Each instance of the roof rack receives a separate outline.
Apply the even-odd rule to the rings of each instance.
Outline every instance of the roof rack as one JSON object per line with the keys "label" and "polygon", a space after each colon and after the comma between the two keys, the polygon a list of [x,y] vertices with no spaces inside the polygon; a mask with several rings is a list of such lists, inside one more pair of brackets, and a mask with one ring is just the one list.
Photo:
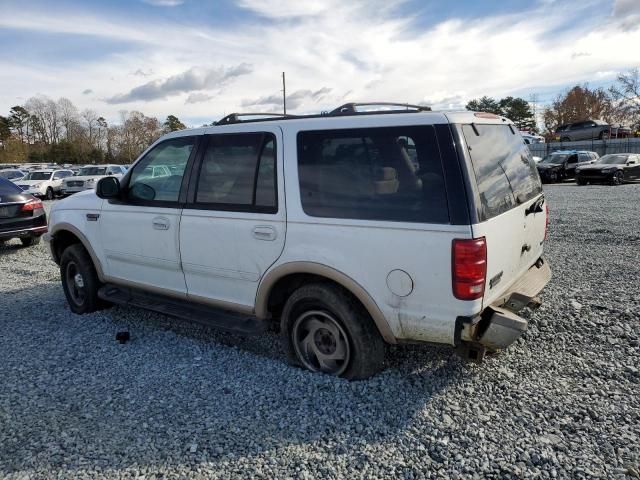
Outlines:
{"label": "roof rack", "polygon": [[[277,120],[282,119],[293,119],[329,117],[357,115],[384,114],[410,113],[431,111],[431,107],[403,103],[385,102],[374,102],[372,103],[347,103],[329,112],[323,112],[319,114],[303,115],[296,115],[277,113],[232,113],[215,122],[215,125],[226,125],[247,122],[257,122]],[[357,108],[372,106],[396,107],[392,109],[358,111]],[[242,120],[242,117],[268,117],[266,118],[255,118]]]}
{"label": "roof rack", "polygon": [[[430,106],[423,106],[404,103],[386,102],[375,102],[371,103],[347,103],[339,107],[328,113],[328,116],[350,115],[355,114],[386,113],[396,113],[408,111],[414,111],[418,112],[423,111],[431,111]],[[368,107],[370,106],[401,107],[391,110],[365,111],[359,111],[355,109],[358,107]]]}
{"label": "roof rack", "polygon": [[[233,113],[224,117],[215,123],[217,125],[221,125],[237,123],[243,122],[240,117],[245,117],[252,116],[250,117],[261,116],[283,118],[295,118],[299,117],[295,115],[276,113]],[[259,121],[265,119],[255,119],[253,120],[245,120],[248,121]]]}

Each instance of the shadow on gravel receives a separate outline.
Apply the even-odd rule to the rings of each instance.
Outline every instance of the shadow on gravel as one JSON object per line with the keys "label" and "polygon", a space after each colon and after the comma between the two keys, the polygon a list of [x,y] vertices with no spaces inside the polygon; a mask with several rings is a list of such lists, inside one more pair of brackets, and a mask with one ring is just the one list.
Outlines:
{"label": "shadow on gravel", "polygon": [[[54,471],[72,476],[81,470],[113,470],[174,465],[196,465],[203,462],[220,462],[233,457],[265,455],[276,460],[287,446],[321,442],[337,456],[372,442],[379,442],[411,434],[406,427],[427,403],[437,401],[442,390],[465,382],[473,375],[449,348],[392,348],[391,368],[369,381],[350,382],[289,367],[283,360],[253,355],[244,349],[214,344],[226,335],[217,333],[213,342],[202,336],[195,338],[141,322],[131,342],[120,346],[113,335],[120,321],[108,311],[82,316],[70,314],[58,283],[37,285],[33,288],[0,293],[0,379],[0,475]],[[443,420],[433,418],[434,428]]]}

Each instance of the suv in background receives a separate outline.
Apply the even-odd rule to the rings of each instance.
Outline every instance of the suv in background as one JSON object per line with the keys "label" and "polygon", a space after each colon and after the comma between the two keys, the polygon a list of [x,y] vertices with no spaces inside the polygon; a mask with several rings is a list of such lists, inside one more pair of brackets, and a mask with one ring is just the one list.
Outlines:
{"label": "suv in background", "polygon": [[549,266],[542,257],[548,218],[547,204],[532,156],[513,123],[494,114],[467,112],[432,112],[428,108],[400,105],[393,110],[362,112],[352,103],[325,114],[242,121],[238,113],[224,118],[214,126],[168,133],[146,150],[122,179],[107,177],[100,180],[95,191],[82,192],[54,204],[50,213],[50,250],[60,269],[64,293],[72,311],[83,315],[113,303],[133,305],[243,333],[261,333],[277,324],[288,359],[295,365],[352,379],[369,377],[383,367],[384,343],[427,342],[456,346],[470,357],[480,361],[486,351],[505,349],[526,330],[527,320],[517,314],[522,308],[539,305],[538,294],[551,277]]}
{"label": "suv in background", "polygon": [[98,181],[106,176],[115,176],[119,178],[123,176],[126,170],[119,165],[96,165],[81,167],[75,175],[64,180],[61,189],[61,194],[64,196],[68,195],[89,189],[94,189]]}
{"label": "suv in background", "polygon": [[544,183],[554,183],[573,178],[575,177],[576,167],[594,163],[600,157],[596,152],[571,150],[560,150],[552,153],[546,156],[536,164],[540,177]]}
{"label": "suv in background", "polygon": [[624,138],[631,135],[631,131],[629,128],[619,124],[613,125],[601,120],[587,120],[563,125],[559,126],[555,132],[556,139],[564,142],[571,141],[616,138]]}
{"label": "suv in background", "polygon": [[60,194],[63,180],[64,179],[73,175],[72,170],[34,170],[15,183],[26,192],[35,196],[45,198],[48,200],[53,200],[56,194]]}

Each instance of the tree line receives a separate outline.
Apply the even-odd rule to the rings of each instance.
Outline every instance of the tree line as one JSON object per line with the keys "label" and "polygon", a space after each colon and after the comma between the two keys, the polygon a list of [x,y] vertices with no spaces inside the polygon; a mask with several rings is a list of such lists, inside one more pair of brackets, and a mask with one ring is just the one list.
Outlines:
{"label": "tree line", "polygon": [[499,100],[486,96],[469,101],[466,106],[466,110],[488,112],[507,117],[513,121],[519,129],[545,134],[552,134],[558,126],[569,123],[591,119],[603,120],[611,124],[618,123],[634,126],[640,124],[640,72],[637,68],[629,72],[619,74],[615,84],[608,89],[598,88],[591,89],[586,85],[577,85],[560,94],[547,106],[542,110],[542,129],[538,125],[531,104],[522,98],[507,97]]}
{"label": "tree line", "polygon": [[163,124],[157,118],[147,116],[138,111],[120,112],[120,123],[110,125],[105,118],[91,109],[80,110],[67,98],[61,98],[56,101],[44,96],[29,98],[24,104],[12,107],[6,116],[0,115],[0,163],[46,162],[79,164],[92,163],[114,163],[127,164],[132,162],[152,143],[164,133],[187,128],[175,115],[169,115]]}

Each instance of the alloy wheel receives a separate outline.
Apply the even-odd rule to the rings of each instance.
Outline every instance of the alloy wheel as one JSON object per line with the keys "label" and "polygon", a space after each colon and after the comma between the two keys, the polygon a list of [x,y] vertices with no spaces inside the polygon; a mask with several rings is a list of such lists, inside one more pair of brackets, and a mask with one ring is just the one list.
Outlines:
{"label": "alloy wheel", "polygon": [[312,371],[319,371],[337,376],[343,373],[348,367],[351,353],[348,337],[345,331],[338,321],[328,312],[314,310],[305,312],[295,320],[292,331],[293,345],[298,358],[306,368]]}

